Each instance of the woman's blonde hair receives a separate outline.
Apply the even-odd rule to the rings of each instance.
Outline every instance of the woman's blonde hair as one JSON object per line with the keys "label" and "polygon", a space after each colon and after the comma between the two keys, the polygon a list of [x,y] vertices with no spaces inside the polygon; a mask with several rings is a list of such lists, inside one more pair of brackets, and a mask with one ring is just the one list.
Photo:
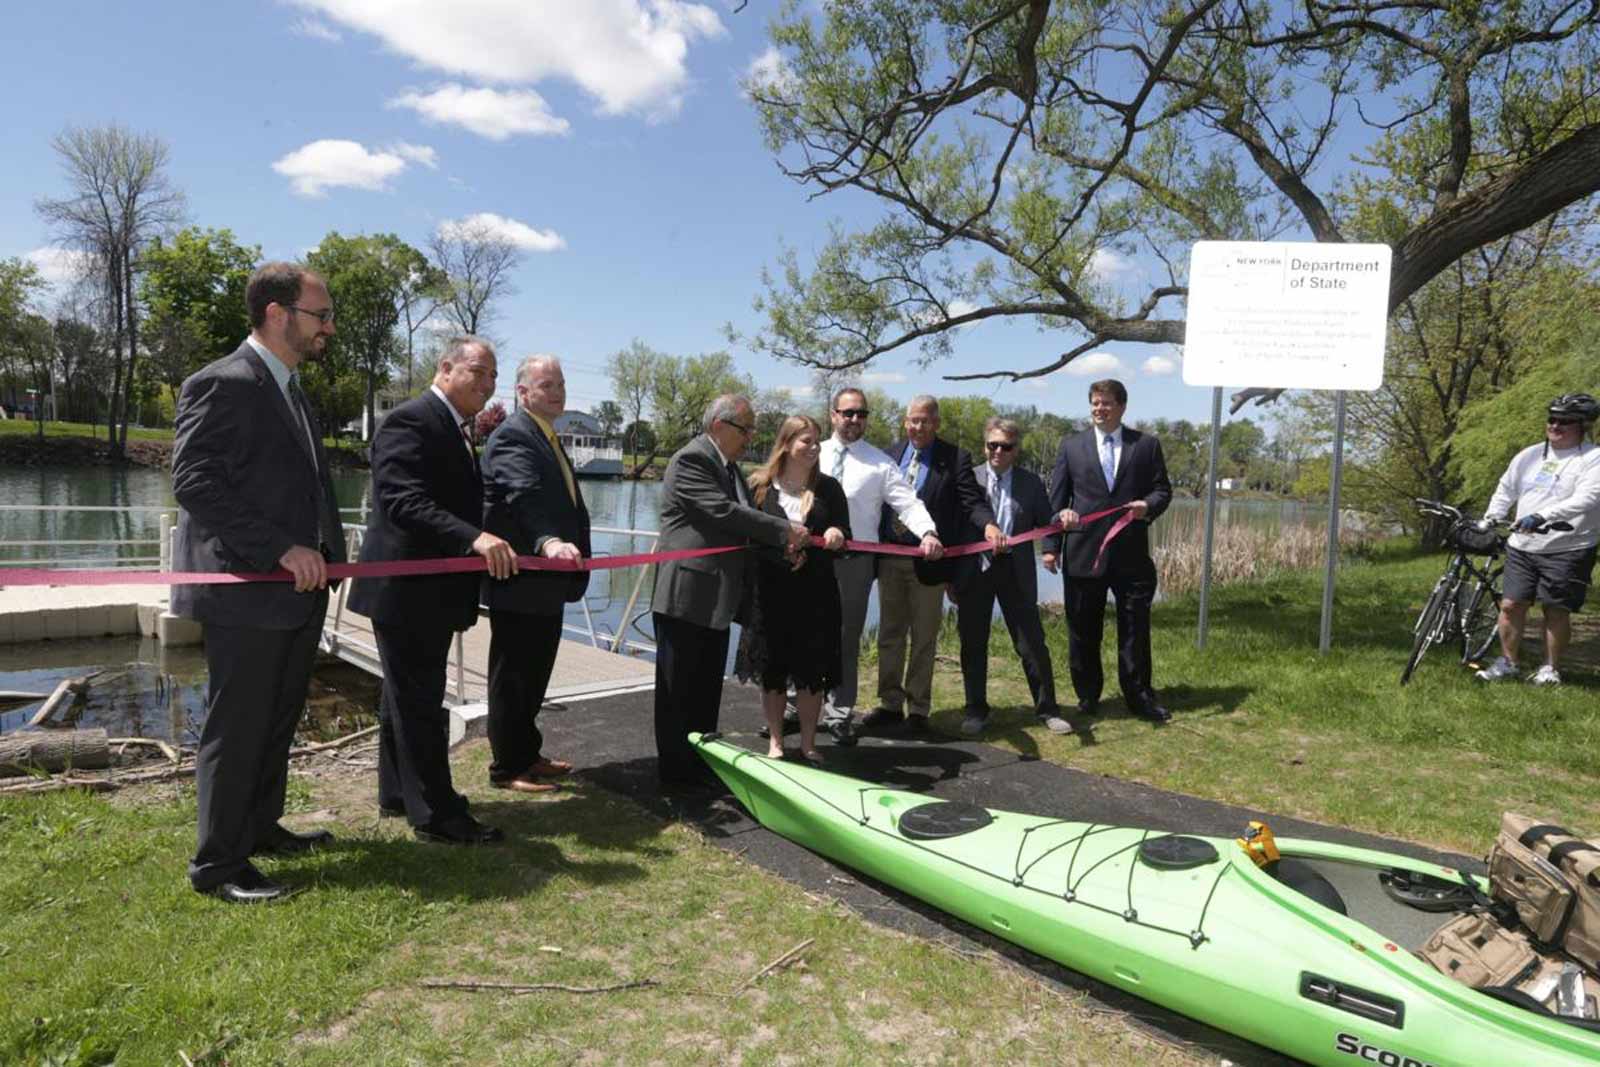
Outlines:
{"label": "woman's blonde hair", "polygon": [[[788,416],[779,428],[773,448],[767,461],[749,476],[749,485],[757,506],[763,506],[768,492],[782,472],[786,461],[789,446],[797,436],[809,429],[820,441],[823,435],[819,423],[813,417],[803,414]],[[801,498],[801,515],[809,515],[814,498],[814,489],[819,473],[820,464],[813,467]]]}

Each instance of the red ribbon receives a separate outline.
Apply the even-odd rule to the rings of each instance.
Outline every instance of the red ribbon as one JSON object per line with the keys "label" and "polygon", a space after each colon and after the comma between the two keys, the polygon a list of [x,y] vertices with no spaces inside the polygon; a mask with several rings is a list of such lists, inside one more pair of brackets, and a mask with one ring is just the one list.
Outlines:
{"label": "red ribbon", "polygon": [[[42,568],[23,568],[0,571],[0,586],[58,586],[237,584],[255,582],[293,582],[293,575],[282,569],[264,573],[178,572],[127,569],[65,570]],[[401,577],[436,574],[485,572],[488,563],[479,556],[331,564],[326,569],[329,579],[364,577]],[[744,546],[726,546],[568,560],[523,556],[517,558],[521,570],[570,572],[607,570],[714,555],[741,550]],[[1133,520],[1129,504],[1082,516],[1079,524],[1087,524],[1120,511],[1124,512],[1105,534],[1096,559],[1096,571],[1109,543]],[[921,547],[851,540],[845,543],[846,550],[876,554],[921,557]],[[1060,521],[1006,539],[1008,545],[1027,543],[1062,531]],[[959,557],[993,550],[987,540],[945,549],[944,557]],[[812,543],[820,547],[822,538],[812,537]]]}

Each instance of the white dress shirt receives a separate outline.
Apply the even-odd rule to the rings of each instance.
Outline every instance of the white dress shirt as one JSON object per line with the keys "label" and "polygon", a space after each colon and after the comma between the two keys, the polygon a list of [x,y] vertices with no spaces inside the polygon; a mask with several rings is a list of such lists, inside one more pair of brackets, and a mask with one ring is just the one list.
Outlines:
{"label": "white dress shirt", "polygon": [[1096,462],[1103,467],[1103,457],[1106,446],[1106,437],[1112,437],[1113,471],[1113,477],[1120,468],[1120,463],[1124,442],[1122,432],[1123,428],[1119,425],[1117,429],[1108,434],[1098,427],[1094,427],[1094,432],[1096,436]]}
{"label": "white dress shirt", "polygon": [[247,335],[246,340],[266,365],[291,413],[306,435],[311,454],[314,458],[316,454],[315,442],[312,437],[310,427],[289,392],[289,385],[296,372],[253,334]]}
{"label": "white dress shirt", "polygon": [[835,436],[820,445],[819,465],[822,472],[832,474],[840,449],[844,451],[843,471],[840,480],[847,500],[853,539],[860,541],[878,540],[882,505],[887,504],[905,526],[920,538],[935,532],[935,524],[898,465],[882,451],[864,440],[845,445]]}
{"label": "white dress shirt", "polygon": [[476,462],[476,457],[471,444],[467,439],[465,432],[468,426],[468,420],[460,414],[437,384],[432,384],[429,390],[445,404],[456,424],[462,440],[463,446]]}

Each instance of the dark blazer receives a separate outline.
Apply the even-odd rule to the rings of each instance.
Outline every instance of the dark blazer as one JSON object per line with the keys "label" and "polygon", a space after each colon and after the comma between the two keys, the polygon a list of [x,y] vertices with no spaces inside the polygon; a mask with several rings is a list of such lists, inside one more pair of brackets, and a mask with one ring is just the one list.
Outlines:
{"label": "dark blazer", "polygon": [[[177,406],[172,467],[174,494],[180,507],[172,554],[175,570],[240,573],[272,571],[288,548],[298,545],[322,549],[330,562],[345,562],[345,541],[317,421],[308,410],[313,447],[262,359],[246,342],[235,351],[192,374],[183,384]],[[306,623],[320,601],[317,596],[295,593],[291,582],[173,586],[170,605],[174,613],[204,622],[269,629],[294,629]]]}
{"label": "dark blazer", "polygon": [[[569,494],[556,451],[532,417],[519,407],[491,434],[483,456],[485,529],[510,542],[520,556],[538,555],[552,537],[575,544],[586,559],[592,555],[590,521],[579,483],[574,479],[577,501]],[[489,609],[546,615],[563,613],[565,603],[581,600],[589,584],[589,572],[524,572],[503,582],[484,577],[481,596]]]}
{"label": "dark blazer", "polygon": [[[1098,452],[1097,438],[1093,427],[1063,440],[1051,477],[1050,506],[1056,512],[1069,507],[1082,515],[1142,499],[1150,505],[1145,519],[1129,523],[1107,550],[1102,573],[1128,573],[1147,569],[1151,563],[1148,533],[1149,523],[1166,511],[1171,499],[1171,489],[1161,448],[1156,438],[1124,426],[1122,454],[1113,486],[1107,487]],[[1100,577],[1093,567],[1102,539],[1116,517],[1108,517],[1087,526],[1047,539],[1049,550],[1061,554],[1066,575],[1073,577]]]}
{"label": "dark blazer", "polygon": [[[1035,473],[1014,465],[1011,472],[1012,534],[1018,535],[1048,524],[1053,521],[1057,513],[1051,506],[1043,481]],[[1033,541],[1012,546],[1007,552],[992,557],[996,566],[1013,568],[1019,589],[1034,602],[1038,602],[1038,581]],[[974,478],[987,501],[992,472],[986,462],[974,468]],[[970,524],[962,540],[974,541],[983,539],[982,526]],[[970,580],[978,571],[976,565],[963,574],[963,580]]]}
{"label": "dark blazer", "polygon": [[[787,520],[739,502],[748,498],[748,489],[739,497],[712,438],[701,433],[670,459],[663,482],[658,551],[743,545],[753,541],[782,547],[790,528]],[[724,630],[742,614],[746,558],[742,551],[661,563],[657,569],[651,611],[716,630]]]}
{"label": "dark blazer", "polygon": [[[994,520],[985,495],[973,476],[973,462],[967,451],[936,437],[933,443],[927,475],[918,493],[934,522],[939,540],[949,548],[970,540],[965,534],[974,526],[980,531]],[[916,559],[915,572],[918,580],[929,585],[963,581],[967,571],[977,565],[975,555],[935,561]],[[899,524],[892,510],[885,504],[881,516],[880,539],[885,542],[912,545],[920,543],[920,539]],[[896,464],[900,463],[910,443],[902,439],[886,449],[886,453]]]}
{"label": "dark blazer", "polygon": [[[814,487],[812,505],[803,522],[812,535],[820,537],[830,528],[839,528],[847,541],[853,539],[847,501],[841,483],[826,474],[820,474]],[[788,523],[788,517],[781,504],[777,490],[772,488],[760,506],[761,510]],[[813,546],[808,551],[807,561],[799,573],[804,573],[820,558],[832,559],[844,555]],[[762,556],[774,560],[784,559],[781,547],[762,547],[757,550]]]}
{"label": "dark blazer", "polygon": [[[396,407],[383,421],[371,445],[372,507],[360,556],[363,562],[466,556],[471,553],[482,511],[482,489],[477,468],[447,405],[430,390]],[[384,623],[466,630],[476,621],[478,574],[439,574],[396,578],[362,578],[355,580],[346,603],[351,610]]]}

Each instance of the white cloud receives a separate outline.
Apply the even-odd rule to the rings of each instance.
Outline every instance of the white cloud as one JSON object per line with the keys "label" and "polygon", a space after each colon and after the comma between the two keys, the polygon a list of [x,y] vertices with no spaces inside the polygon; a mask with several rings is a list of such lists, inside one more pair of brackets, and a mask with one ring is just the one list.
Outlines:
{"label": "white cloud", "polygon": [[26,252],[25,259],[36,267],[41,278],[51,286],[73,283],[86,274],[94,265],[94,257],[85,252],[50,246],[45,246]]}
{"label": "white cloud", "polygon": [[814,386],[807,384],[787,385],[775,387],[775,391],[786,394],[792,400],[806,400],[816,396],[816,390]]}
{"label": "white cloud", "polygon": [[1142,373],[1151,376],[1163,376],[1173,374],[1178,369],[1178,362],[1170,356],[1164,355],[1155,355],[1146,359],[1141,366]]}
{"label": "white cloud", "polygon": [[309,17],[303,17],[290,26],[290,32],[303,37],[330,43],[336,43],[342,40],[341,35],[335,30],[319,20]]}
{"label": "white cloud", "polygon": [[881,385],[904,384],[910,380],[905,373],[899,372],[885,371],[883,372],[867,372],[860,375],[859,381],[865,385]]}
{"label": "white cloud", "polygon": [[960,297],[947,302],[947,310],[949,317],[954,318],[968,314],[978,309],[978,304]]}
{"label": "white cloud", "polygon": [[1109,247],[1099,247],[1093,253],[1085,272],[1092,278],[1102,281],[1107,281],[1115,277],[1132,273],[1135,269],[1134,262]]}
{"label": "white cloud", "polygon": [[553,230],[538,230],[519,221],[488,212],[481,212],[459,220],[448,220],[440,224],[437,231],[446,236],[456,236],[466,232],[481,232],[508,242],[523,250],[538,252],[553,252],[566,248],[566,240]]}
{"label": "white cloud", "polygon": [[796,84],[795,76],[775,46],[770,46],[749,62],[744,73],[743,86],[748,96],[750,90],[754,90],[784,94],[793,90]]}
{"label": "white cloud", "polygon": [[556,135],[568,133],[570,126],[568,121],[551,113],[544,98],[533,90],[503,91],[485,88],[469,88],[452,82],[428,93],[408,91],[390,101],[388,106],[411,108],[429,122],[459,125],[485,138],[500,141],[517,134]]}
{"label": "white cloud", "polygon": [[389,150],[412,162],[421,164],[432,169],[437,169],[438,157],[436,150],[429,146],[416,145],[405,142],[396,142]]}
{"label": "white cloud", "polygon": [[573,82],[595,99],[602,115],[640,114],[655,118],[675,114],[691,81],[685,61],[692,42],[724,36],[727,31],[713,7],[684,0],[457,0],[444,5],[433,0],[292,0],[297,4],[352,30],[373,34],[391,49],[423,67],[488,83],[531,85],[553,78]]}
{"label": "white cloud", "polygon": [[1048,379],[1043,377],[1023,379],[1019,384],[1026,389],[1037,392],[1051,392],[1052,386]]}
{"label": "white cloud", "polygon": [[1077,377],[1088,377],[1112,373],[1122,369],[1122,364],[1117,356],[1104,352],[1094,352],[1077,357],[1066,365],[1064,369],[1067,373]]}
{"label": "white cloud", "polygon": [[272,165],[274,170],[291,179],[291,187],[298,196],[322,197],[328,188],[347,187],[382,191],[390,179],[406,169],[408,161],[392,151],[370,151],[356,141],[325,139],[312,142],[284,156]]}

